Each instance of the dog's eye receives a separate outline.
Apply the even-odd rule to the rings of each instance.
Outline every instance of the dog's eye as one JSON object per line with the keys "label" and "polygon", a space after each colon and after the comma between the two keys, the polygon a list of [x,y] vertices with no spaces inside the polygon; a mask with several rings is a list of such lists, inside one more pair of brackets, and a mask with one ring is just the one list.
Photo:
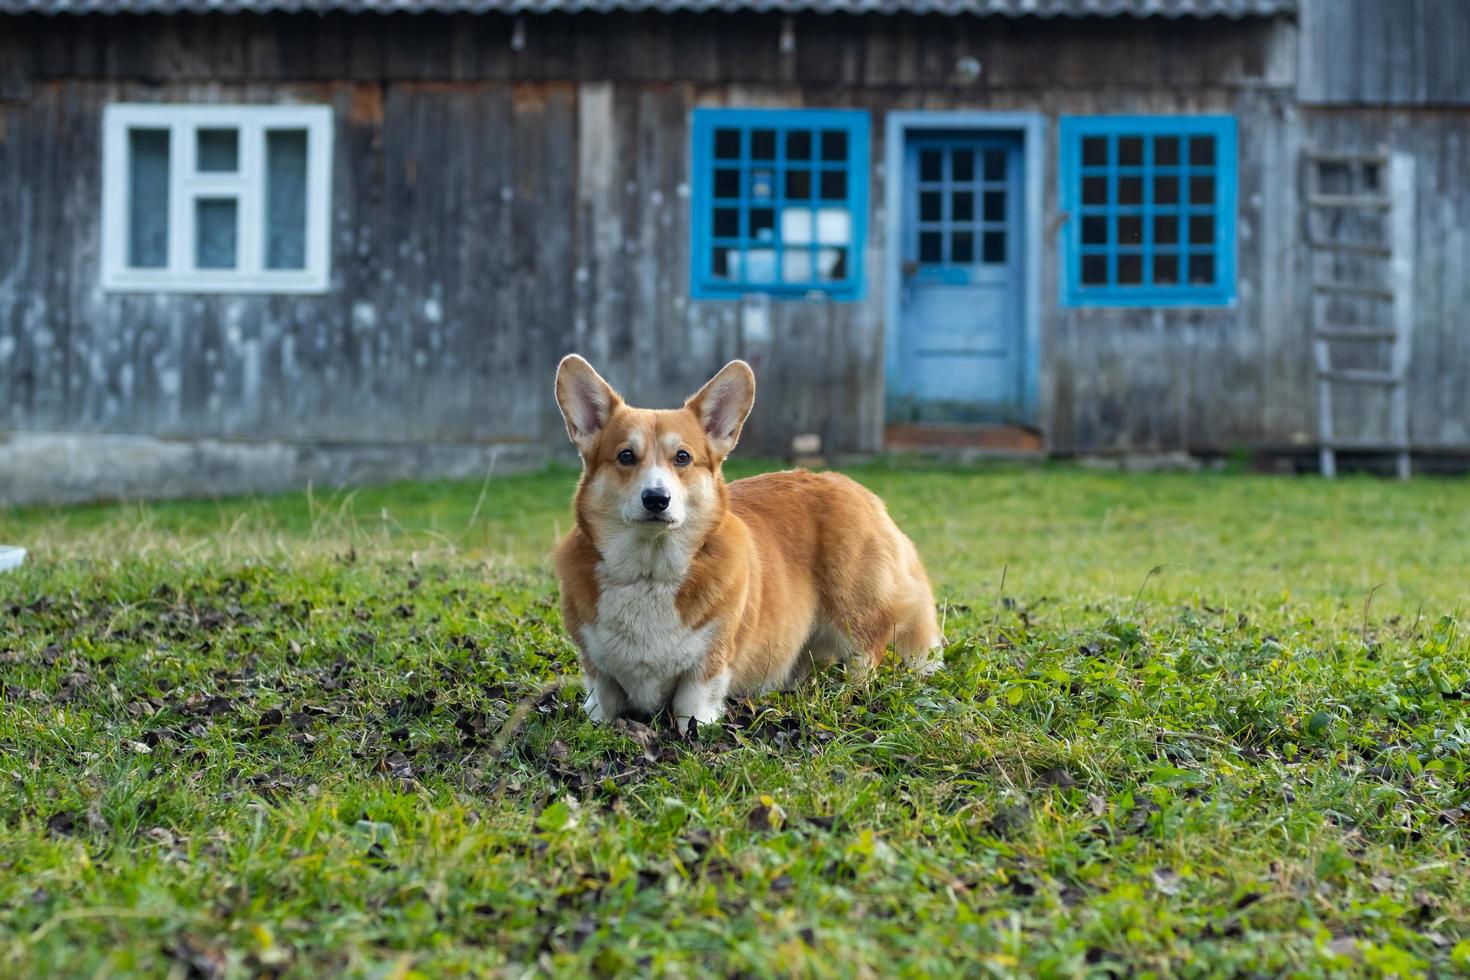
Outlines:
{"label": "dog's eye", "polygon": [[631,449],[624,448],[619,452],[617,458],[618,462],[624,465],[634,465],[637,461],[637,457]]}
{"label": "dog's eye", "polygon": [[687,450],[681,449],[676,452],[674,459],[674,463],[678,466],[688,466],[692,461],[692,456]]}

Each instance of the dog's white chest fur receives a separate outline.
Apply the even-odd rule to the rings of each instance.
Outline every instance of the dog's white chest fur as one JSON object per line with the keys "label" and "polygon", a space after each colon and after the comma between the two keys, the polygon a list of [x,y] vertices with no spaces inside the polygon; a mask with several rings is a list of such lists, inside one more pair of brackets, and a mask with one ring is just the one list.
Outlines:
{"label": "dog's white chest fur", "polygon": [[640,533],[610,541],[597,571],[600,588],[596,621],[583,628],[585,652],[597,669],[618,681],[630,704],[642,712],[651,713],[668,704],[680,677],[700,667],[708,653],[714,630],[713,622],[693,630],[682,621],[675,601],[688,564],[688,554],[674,542]]}

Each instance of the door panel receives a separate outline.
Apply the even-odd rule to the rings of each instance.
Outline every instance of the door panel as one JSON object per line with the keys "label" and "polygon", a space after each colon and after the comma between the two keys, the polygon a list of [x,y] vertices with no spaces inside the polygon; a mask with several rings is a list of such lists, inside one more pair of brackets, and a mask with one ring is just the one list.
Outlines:
{"label": "door panel", "polygon": [[903,180],[902,259],[899,335],[889,386],[889,417],[893,420],[1024,422],[1021,213],[1022,185],[1020,140],[997,135],[953,134],[911,137],[906,144]]}

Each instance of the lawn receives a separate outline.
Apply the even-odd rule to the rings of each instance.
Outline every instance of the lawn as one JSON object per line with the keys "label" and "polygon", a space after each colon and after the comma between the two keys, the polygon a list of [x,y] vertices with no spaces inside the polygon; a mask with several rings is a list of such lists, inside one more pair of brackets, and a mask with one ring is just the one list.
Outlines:
{"label": "lawn", "polygon": [[729,720],[686,741],[659,727],[595,728],[580,715],[574,651],[563,633],[546,552],[567,521],[573,472],[241,500],[0,513],[0,541],[29,546],[35,561],[0,580],[0,971],[8,976],[170,975],[735,974],[749,975],[1410,974],[1470,971],[1470,701],[1470,483],[1266,478],[1233,473],[1126,475],[1063,468],[938,470],[876,465],[851,472],[883,495],[926,559],[944,608],[949,667],[926,682],[890,666],[862,685],[833,668],[799,691],[733,705]]}

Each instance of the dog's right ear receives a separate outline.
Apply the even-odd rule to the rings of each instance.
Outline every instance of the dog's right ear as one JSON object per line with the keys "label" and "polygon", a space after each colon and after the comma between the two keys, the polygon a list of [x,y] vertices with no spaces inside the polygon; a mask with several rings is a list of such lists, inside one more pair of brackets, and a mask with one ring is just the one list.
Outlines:
{"label": "dog's right ear", "polygon": [[569,436],[585,458],[592,450],[601,431],[621,401],[618,395],[584,358],[570,353],[560,363],[557,372],[555,386],[556,397],[565,421]]}

